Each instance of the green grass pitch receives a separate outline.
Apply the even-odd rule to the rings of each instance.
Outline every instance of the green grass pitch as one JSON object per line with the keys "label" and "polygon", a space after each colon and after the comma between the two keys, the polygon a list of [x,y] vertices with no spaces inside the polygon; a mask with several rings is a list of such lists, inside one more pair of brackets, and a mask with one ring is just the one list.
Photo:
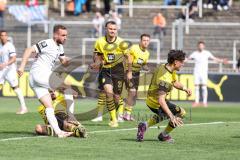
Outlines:
{"label": "green grass pitch", "polygon": [[[160,128],[152,128],[147,131],[145,137],[145,141],[140,143],[135,141],[137,122],[125,122],[120,124],[120,127],[113,129],[107,126],[108,120],[108,115],[105,115],[103,122],[97,123],[86,121],[81,122],[86,126],[89,133],[89,138],[85,139],[72,138],[60,139],[53,137],[38,137],[33,132],[35,125],[43,123],[37,112],[38,101],[35,99],[27,99],[26,101],[30,111],[28,114],[19,116],[15,114],[18,107],[18,103],[16,98],[0,98],[0,160],[44,160],[48,159],[57,160],[67,159],[65,160],[88,159],[101,160],[112,159],[110,160],[121,159],[134,160],[138,159],[185,160],[240,160],[240,107],[239,103],[210,103],[208,108],[192,108],[192,122],[189,121],[189,110],[190,102],[175,102],[186,109],[188,113],[185,122],[185,126],[175,129],[171,134],[175,140],[175,144],[162,143],[157,140],[157,136],[164,128],[166,122],[160,124]],[[139,120],[143,120],[153,113],[145,106],[144,101],[138,101],[134,113]],[[76,112],[80,113],[89,110],[96,105],[96,100],[82,99],[76,101]]]}

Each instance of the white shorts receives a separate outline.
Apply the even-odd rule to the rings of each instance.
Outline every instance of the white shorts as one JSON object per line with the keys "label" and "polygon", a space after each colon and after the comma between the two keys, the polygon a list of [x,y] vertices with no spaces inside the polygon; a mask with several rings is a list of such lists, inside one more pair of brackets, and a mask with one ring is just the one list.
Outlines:
{"label": "white shorts", "polygon": [[4,68],[4,69],[0,71],[0,84],[4,84],[4,83],[6,79],[9,83],[11,87],[15,87],[18,86],[18,80],[17,75],[16,68],[12,68],[13,67],[9,68]]}
{"label": "white shorts", "polygon": [[197,85],[201,85],[199,84],[203,85],[207,85],[208,75],[209,74],[206,74],[194,73],[194,84]]}
{"label": "white shorts", "polygon": [[60,74],[50,71],[44,70],[40,71],[35,70],[31,71],[30,72],[29,79],[30,85],[34,91],[38,99],[39,99],[48,94],[49,94],[49,89],[53,89],[53,90],[57,89],[61,85],[63,81],[59,75]]}

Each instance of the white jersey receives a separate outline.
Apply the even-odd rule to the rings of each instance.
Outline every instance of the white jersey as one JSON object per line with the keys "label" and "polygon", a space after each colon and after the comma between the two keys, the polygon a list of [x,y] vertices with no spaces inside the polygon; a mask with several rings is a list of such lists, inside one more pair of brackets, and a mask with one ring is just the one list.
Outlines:
{"label": "white jersey", "polygon": [[194,72],[194,74],[207,74],[208,72],[208,59],[211,58],[213,59],[214,57],[211,52],[207,51],[208,50],[204,50],[200,52],[198,51],[194,51],[189,57],[190,59],[194,59],[195,63]]}
{"label": "white jersey", "polygon": [[54,66],[56,61],[57,61],[60,56],[64,56],[64,50],[62,45],[61,44],[57,45],[55,41],[52,39],[48,39],[39,42],[33,46],[35,49],[37,54],[37,58],[33,63],[31,70],[49,70],[51,71]]}
{"label": "white jersey", "polygon": [[[11,57],[16,56],[16,50],[14,46],[11,42],[8,42],[6,43],[1,47],[0,52],[0,64],[3,63],[8,62]],[[13,63],[7,67],[10,68],[16,69],[16,65],[17,64]]]}

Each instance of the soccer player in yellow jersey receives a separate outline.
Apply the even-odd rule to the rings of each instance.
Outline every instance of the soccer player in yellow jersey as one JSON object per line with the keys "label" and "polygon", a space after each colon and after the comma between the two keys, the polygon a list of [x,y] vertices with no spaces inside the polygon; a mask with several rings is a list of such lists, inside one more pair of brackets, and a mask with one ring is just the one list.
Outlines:
{"label": "soccer player in yellow jersey", "polygon": [[94,51],[97,55],[95,59],[95,62],[91,64],[91,68],[97,68],[102,65],[99,75],[99,86],[100,90],[104,91],[106,95],[106,100],[107,108],[110,114],[111,120],[109,124],[109,126],[114,127],[118,127],[118,123],[116,115],[116,110],[115,103],[119,106],[123,105],[123,101],[120,95],[122,91],[122,87],[124,79],[124,69],[123,64],[124,56],[126,55],[125,52],[128,47],[127,43],[124,42],[121,38],[117,36],[117,26],[115,22],[113,21],[108,21],[105,26],[106,30],[106,35],[103,37],[101,37],[96,41],[95,46],[95,51]]}
{"label": "soccer player in yellow jersey", "polygon": [[[87,133],[85,127],[75,118],[73,114],[67,113],[66,109],[67,107],[67,103],[65,99],[63,94],[58,92],[49,91],[51,95],[51,97],[53,101],[54,111],[56,113],[54,113],[57,119],[59,127],[63,130],[68,132],[72,132],[72,136],[83,138],[85,138],[87,137]],[[50,126],[45,113],[46,107],[45,107],[42,105],[38,107],[38,111],[41,116],[43,119],[45,124],[43,125],[37,124],[35,128],[35,132],[40,135],[56,136],[56,134],[51,126]]]}
{"label": "soccer player in yellow jersey", "polygon": [[174,142],[174,141],[169,134],[172,130],[178,126],[182,126],[183,124],[182,119],[185,114],[185,110],[182,108],[170,102],[166,99],[167,94],[171,91],[173,87],[186,92],[189,97],[191,95],[192,91],[184,86],[176,80],[176,71],[179,71],[184,64],[185,57],[185,53],[180,50],[171,50],[168,55],[167,63],[159,66],[154,72],[148,92],[147,96],[146,103],[150,110],[156,114],[145,122],[140,122],[138,126],[137,141],[143,141],[145,131],[150,127],[162,121],[167,118],[170,120],[167,126],[164,131],[159,134],[158,139],[161,141]]}
{"label": "soccer player in yellow jersey", "polygon": [[[132,45],[128,53],[128,61],[127,74],[127,78],[125,81],[126,87],[128,91],[128,94],[125,108],[125,112],[123,116],[123,119],[127,121],[133,121],[134,119],[131,115],[133,106],[135,105],[136,101],[137,93],[139,82],[140,71],[141,69],[148,70],[147,63],[147,62],[149,58],[149,53],[147,49],[149,45],[150,41],[150,35],[146,34],[142,34],[140,37],[140,42],[141,43]],[[119,118],[121,115],[122,114],[119,114]]]}

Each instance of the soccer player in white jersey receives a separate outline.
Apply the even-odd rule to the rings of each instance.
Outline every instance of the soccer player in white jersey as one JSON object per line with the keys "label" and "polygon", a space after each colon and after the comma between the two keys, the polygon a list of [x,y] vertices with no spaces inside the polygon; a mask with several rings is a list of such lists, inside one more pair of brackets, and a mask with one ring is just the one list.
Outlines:
{"label": "soccer player in white jersey", "polygon": [[23,74],[25,66],[28,60],[32,53],[37,53],[37,59],[33,63],[30,72],[29,78],[30,84],[39,100],[46,108],[45,112],[48,121],[51,126],[55,132],[57,136],[61,138],[70,136],[73,133],[63,131],[59,128],[57,120],[54,114],[54,108],[52,104],[52,100],[50,95],[47,89],[51,89],[50,83],[54,83],[50,77],[53,73],[52,69],[54,68],[55,62],[59,59],[61,63],[65,66],[69,64],[69,58],[64,55],[63,45],[67,38],[67,30],[64,26],[60,25],[55,25],[53,32],[54,32],[53,39],[49,39],[41,41],[31,47],[27,48],[24,53],[23,57],[22,62],[18,70],[19,77]]}
{"label": "soccer player in white jersey", "polygon": [[0,38],[2,46],[0,50],[0,87],[1,89],[4,83],[6,79],[7,80],[12,88],[15,92],[17,96],[20,103],[20,107],[19,111],[16,112],[16,114],[24,114],[28,112],[25,102],[23,94],[21,90],[18,86],[18,81],[16,69],[16,63],[15,65],[16,59],[16,51],[14,45],[10,42],[8,40],[8,36],[6,31],[2,30],[1,32],[0,30]]}
{"label": "soccer player in white jersey", "polygon": [[199,101],[200,97],[200,92],[199,94],[200,87],[201,85],[203,100],[203,106],[206,107],[207,107],[208,103],[207,105],[208,92],[207,89],[208,71],[208,60],[211,59],[219,63],[224,63],[224,64],[228,63],[227,59],[221,59],[214,56],[213,56],[211,52],[207,50],[205,50],[205,44],[203,41],[199,41],[198,44],[198,50],[193,52],[188,58],[189,59],[194,60],[195,64],[194,69],[194,75],[195,93],[195,102],[193,103],[193,107],[201,106],[200,105]]}

